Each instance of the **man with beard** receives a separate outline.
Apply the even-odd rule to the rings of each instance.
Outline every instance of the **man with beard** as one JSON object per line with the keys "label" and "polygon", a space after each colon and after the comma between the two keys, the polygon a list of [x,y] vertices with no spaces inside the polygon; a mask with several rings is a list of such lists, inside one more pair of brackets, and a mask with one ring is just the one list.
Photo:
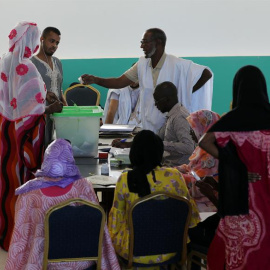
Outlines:
{"label": "man with beard", "polygon": [[[59,59],[53,56],[58,47],[60,40],[61,33],[57,28],[53,27],[48,27],[43,30],[40,40],[41,42],[38,54],[32,57],[31,60],[38,70],[41,75],[46,86],[47,90],[49,94],[49,99],[47,96],[47,103],[53,103],[57,101],[62,103],[62,105],[67,105],[63,95],[62,89],[63,75],[62,65]],[[53,131],[54,131],[53,122],[50,118],[48,114],[55,112],[53,111],[47,113],[46,118],[45,143],[45,148],[52,141]]]}
{"label": "man with beard", "polygon": [[143,49],[145,56],[140,58],[138,62],[121,76],[117,78],[102,78],[86,74],[82,75],[82,79],[85,84],[97,84],[104,87],[117,89],[125,87],[138,80],[141,89],[140,94],[141,119],[143,128],[157,132],[162,127],[165,122],[165,115],[158,110],[154,104],[153,93],[156,85],[168,80],[176,85],[178,92],[178,99],[181,104],[186,107],[190,113],[201,109],[207,109],[211,110],[213,86],[212,83],[212,72],[205,66],[198,65],[189,60],[182,59],[165,53],[166,36],[163,30],[156,28],[152,28],[145,31],[141,43],[141,48]]}

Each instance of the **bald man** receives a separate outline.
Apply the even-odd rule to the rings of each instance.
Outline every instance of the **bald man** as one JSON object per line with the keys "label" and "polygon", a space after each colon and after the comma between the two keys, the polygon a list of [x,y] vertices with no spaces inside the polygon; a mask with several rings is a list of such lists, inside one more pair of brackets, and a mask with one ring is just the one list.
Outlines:
{"label": "bald man", "polygon": [[190,134],[190,126],[186,118],[189,116],[189,112],[187,110],[182,104],[178,102],[177,89],[175,85],[172,82],[166,81],[156,86],[153,94],[155,105],[161,113],[167,113],[166,120],[165,124],[161,128],[158,133],[163,141],[164,147],[164,164],[168,166],[176,166],[189,163],[189,158],[193,151],[194,151],[195,145]]}

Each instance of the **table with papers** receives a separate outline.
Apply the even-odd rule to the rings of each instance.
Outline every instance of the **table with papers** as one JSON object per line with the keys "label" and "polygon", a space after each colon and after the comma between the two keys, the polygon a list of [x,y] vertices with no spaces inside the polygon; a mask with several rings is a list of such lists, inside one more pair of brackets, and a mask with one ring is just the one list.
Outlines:
{"label": "table with papers", "polygon": [[[103,160],[96,157],[75,157],[75,161],[80,171],[81,175],[91,182],[96,193],[99,199],[100,203],[103,207],[106,213],[108,214],[111,208],[113,201],[114,192],[116,183],[123,170],[129,166],[124,164],[117,167],[110,166],[110,158],[112,157],[112,153],[108,155],[108,160]],[[99,141],[99,149],[107,148],[111,148],[112,138],[100,138]],[[101,167],[103,163],[108,163],[109,167],[109,176],[101,175]]]}

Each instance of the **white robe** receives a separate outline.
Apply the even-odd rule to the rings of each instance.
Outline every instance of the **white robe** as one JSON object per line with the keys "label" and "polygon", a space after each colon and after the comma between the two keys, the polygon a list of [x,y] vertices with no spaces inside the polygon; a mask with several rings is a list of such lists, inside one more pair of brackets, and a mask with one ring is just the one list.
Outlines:
{"label": "white robe", "polygon": [[140,95],[138,98],[137,103],[133,112],[132,111],[132,106],[131,101],[130,90],[129,86],[121,89],[110,89],[108,92],[104,110],[103,123],[105,123],[105,119],[106,120],[110,102],[111,100],[111,95],[113,92],[119,95],[118,105],[118,109],[115,115],[114,119],[113,124],[133,124],[139,126],[140,126],[141,121],[140,106]]}
{"label": "white robe", "polygon": [[[176,57],[172,55],[166,55],[165,61],[160,71],[157,81],[157,85],[165,81],[169,81],[175,84],[178,90],[178,100],[190,113],[202,109],[206,109],[211,110],[212,103],[213,83],[213,77],[209,80],[202,87],[192,94],[193,87],[197,82],[201,76],[204,69],[209,67],[196,64],[191,61]],[[141,57],[138,62],[138,77],[141,90],[140,94],[141,118],[143,129],[148,129],[154,131],[156,134],[161,127],[162,127],[165,122],[165,114],[163,114],[155,107],[153,95],[154,89],[151,66],[149,64],[150,59],[143,57]]]}

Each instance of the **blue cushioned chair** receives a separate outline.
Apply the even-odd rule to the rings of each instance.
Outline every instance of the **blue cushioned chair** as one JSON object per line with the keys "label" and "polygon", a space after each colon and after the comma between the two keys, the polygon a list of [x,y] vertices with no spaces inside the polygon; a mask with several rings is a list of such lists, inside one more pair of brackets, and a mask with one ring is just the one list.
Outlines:
{"label": "blue cushioned chair", "polygon": [[78,106],[95,106],[99,105],[100,101],[100,92],[96,89],[89,85],[77,84],[72,86],[65,90],[64,95],[65,98],[69,106],[72,106],[76,104]]}
{"label": "blue cushioned chair", "polygon": [[101,206],[82,199],[71,199],[54,206],[47,211],[45,218],[45,241],[43,265],[43,269],[47,269],[48,263],[78,261],[97,261],[96,269],[100,269],[101,265],[102,250],[102,246],[105,222],[105,212]]}
{"label": "blue cushioned chair", "polygon": [[[187,234],[191,216],[191,204],[185,197],[181,197],[162,192],[156,192],[134,201],[129,212],[129,228],[130,232],[128,261],[121,257],[120,260],[129,268],[133,266],[144,267],[167,265],[173,266],[174,264],[182,265],[186,263],[187,249]],[[133,259],[136,256],[146,256],[164,254],[168,253],[175,253],[175,256],[169,260],[161,263],[157,262],[154,262],[150,264],[143,264],[134,262]]]}

